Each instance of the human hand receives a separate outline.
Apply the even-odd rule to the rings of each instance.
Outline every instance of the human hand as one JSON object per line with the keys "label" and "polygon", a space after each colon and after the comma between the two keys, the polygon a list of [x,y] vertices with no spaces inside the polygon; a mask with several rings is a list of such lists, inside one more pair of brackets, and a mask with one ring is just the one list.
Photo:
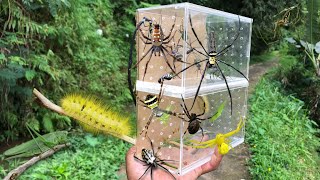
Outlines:
{"label": "human hand", "polygon": [[[135,159],[134,156],[136,152],[136,147],[134,146],[128,150],[126,157],[126,166],[127,178],[130,180],[136,180],[140,178],[143,174],[143,179],[151,179],[151,174],[150,176],[151,171],[150,169],[144,174],[148,166],[144,165],[147,164]],[[177,180],[181,179],[186,180],[194,180],[196,179],[203,174],[207,173],[216,169],[219,165],[222,159],[222,155],[218,153],[218,149],[219,148],[215,147],[214,152],[212,156],[210,161],[195,169],[182,176],[174,175],[174,176]],[[153,169],[153,177],[155,180],[160,179],[173,179],[173,177],[168,172],[163,169],[159,167]]]}

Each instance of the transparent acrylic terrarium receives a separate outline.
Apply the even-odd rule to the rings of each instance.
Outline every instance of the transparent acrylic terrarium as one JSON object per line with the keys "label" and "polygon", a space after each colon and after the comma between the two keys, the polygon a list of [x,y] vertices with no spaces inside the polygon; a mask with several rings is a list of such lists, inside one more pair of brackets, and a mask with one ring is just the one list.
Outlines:
{"label": "transparent acrylic terrarium", "polygon": [[[141,32],[137,32],[137,61],[138,79],[136,83],[137,99],[137,157],[141,159],[142,148],[151,149],[150,139],[159,158],[165,160],[170,160],[169,166],[164,165],[172,172],[182,175],[195,168],[209,161],[213,152],[213,148],[196,149],[191,146],[190,140],[199,140],[206,141],[214,138],[218,132],[224,134],[236,129],[240,118],[245,118],[247,111],[247,92],[249,83],[245,77],[248,77],[248,68],[250,56],[251,32],[252,19],[200,6],[188,3],[176,4],[142,9],[138,9],[136,17],[137,23],[145,17],[152,20],[152,26],[145,23],[141,26]],[[201,121],[200,125],[203,130],[199,129],[196,133],[190,134],[187,129],[189,124],[187,115],[175,116],[161,113],[161,109],[177,113],[184,113],[182,106],[184,97],[187,110],[198,115],[204,114],[198,117],[205,119],[216,113],[221,104],[225,103],[224,108],[219,117],[214,120],[210,119]],[[145,106],[143,102],[148,96],[153,95],[158,97],[160,90],[159,78],[168,73],[179,73],[179,75],[170,80],[165,80],[163,84],[163,93],[156,110]],[[230,147],[234,147],[244,142],[244,131],[240,132],[228,138]],[[160,36],[161,44],[152,44],[156,23],[161,27]],[[216,59],[221,72],[216,65],[212,66],[208,64],[210,52],[218,52]],[[203,78],[199,93],[191,110],[191,107],[201,80]],[[222,72],[227,82],[232,98],[232,113],[231,110],[231,102],[226,83],[221,73]],[[182,70],[190,66],[186,71]]]}

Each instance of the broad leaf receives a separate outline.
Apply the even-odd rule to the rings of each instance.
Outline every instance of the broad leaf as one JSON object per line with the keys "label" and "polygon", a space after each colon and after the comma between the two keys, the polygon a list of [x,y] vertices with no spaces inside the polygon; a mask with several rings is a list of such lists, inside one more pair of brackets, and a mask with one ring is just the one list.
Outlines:
{"label": "broad leaf", "polygon": [[216,113],[210,120],[212,123],[214,121],[221,116],[223,110],[226,102],[223,102],[218,108],[218,109]]}

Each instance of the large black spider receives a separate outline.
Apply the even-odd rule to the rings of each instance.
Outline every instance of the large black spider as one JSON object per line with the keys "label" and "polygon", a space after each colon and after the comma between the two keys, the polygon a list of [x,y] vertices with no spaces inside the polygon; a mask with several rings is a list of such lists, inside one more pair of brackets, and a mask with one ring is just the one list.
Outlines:
{"label": "large black spider", "polygon": [[202,137],[201,142],[204,136],[203,130],[201,126],[200,125],[202,121],[208,120],[210,119],[218,113],[218,112],[209,117],[204,118],[200,118],[200,116],[202,116],[205,114],[206,106],[205,102],[203,100],[203,111],[201,114],[191,113],[190,112],[187,107],[184,99],[182,95],[181,96],[183,102],[184,103],[179,105],[182,107],[185,117],[186,115],[188,120],[185,119],[185,118],[180,115],[176,116],[179,118],[183,120],[184,121],[189,122],[188,126],[184,134],[185,135],[188,130],[189,134],[194,134],[198,132],[199,130],[200,129],[202,133]]}
{"label": "large black spider", "polygon": [[210,45],[209,50],[206,50],[206,49],[200,40],[194,29],[192,24],[191,15],[189,15],[189,18],[191,29],[197,41],[200,45],[204,53],[194,48],[191,49],[204,56],[205,56],[205,59],[198,61],[175,74],[173,78],[191,67],[195,66],[198,67],[200,63],[205,62],[206,62],[201,78],[200,82],[199,84],[191,107],[190,109],[191,111],[195,103],[195,101],[199,93],[200,88],[205,75],[206,70],[209,68],[215,71],[219,71],[227,87],[231,105],[231,115],[232,113],[232,98],[229,86],[226,78],[221,69],[219,65],[219,63],[221,63],[230,67],[236,71],[240,74],[246,79],[248,80],[246,76],[240,71],[230,64],[222,60],[221,60],[217,58],[223,55],[224,55],[235,42],[238,38],[240,33],[240,18],[238,15],[239,22],[239,26],[238,31],[233,41],[228,45],[218,52],[216,50],[214,38],[214,34],[212,31],[209,35],[209,39],[212,41]]}
{"label": "large black spider", "polygon": [[161,27],[160,24],[154,23],[151,24],[152,28],[150,29],[149,33],[151,33],[151,38],[150,38],[144,34],[142,30],[139,27],[140,33],[142,37],[140,37],[144,43],[145,44],[150,44],[152,45],[146,53],[139,59],[134,67],[136,67],[149,53],[149,58],[146,63],[142,81],[143,80],[144,80],[146,72],[147,72],[149,62],[151,61],[151,58],[153,54],[157,57],[157,52],[159,57],[161,52],[163,56],[166,63],[171,70],[171,71],[175,73],[175,72],[174,68],[170,65],[169,61],[167,58],[166,53],[171,56],[172,56],[170,52],[163,45],[170,43],[174,36],[176,31],[175,30],[172,36],[171,35],[174,28],[175,22],[174,22],[171,28],[168,36],[165,36]]}
{"label": "large black spider", "polygon": [[160,146],[155,154],[153,144],[150,138],[147,136],[150,142],[151,146],[151,150],[149,149],[142,149],[141,156],[142,154],[142,160],[135,156],[133,157],[137,160],[143,163],[145,163],[145,166],[149,166],[148,167],[139,179],[139,180],[147,173],[150,168],[151,170],[151,179],[153,179],[153,169],[160,167],[167,172],[175,179],[176,179],[173,175],[167,168],[163,166],[164,164],[167,165],[166,161],[167,162],[171,162],[175,160],[163,160],[158,157],[157,154],[160,148]]}

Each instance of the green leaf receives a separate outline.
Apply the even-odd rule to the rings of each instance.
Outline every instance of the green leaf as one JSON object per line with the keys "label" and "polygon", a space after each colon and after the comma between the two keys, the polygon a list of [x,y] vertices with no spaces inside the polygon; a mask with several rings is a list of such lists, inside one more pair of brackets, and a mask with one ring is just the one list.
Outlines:
{"label": "green leaf", "polygon": [[25,72],[25,76],[28,81],[31,81],[36,75],[37,74],[36,71],[32,70],[28,70]]}
{"label": "green leaf", "polygon": [[210,120],[212,123],[214,121],[221,116],[223,110],[226,103],[227,102],[223,102],[218,108],[217,112],[216,113]]}
{"label": "green leaf", "polygon": [[46,130],[50,132],[53,132],[54,131],[53,124],[51,118],[51,117],[48,113],[44,115],[43,120],[43,125],[45,129]]}
{"label": "green leaf", "polygon": [[85,137],[86,141],[90,146],[94,147],[99,144],[101,143],[98,141],[98,138],[92,136],[92,134],[89,135],[86,135]]}
{"label": "green leaf", "polygon": [[320,9],[320,1],[318,0],[307,0],[307,11],[308,11],[307,15],[306,28],[307,30],[305,34],[306,36],[306,40],[312,44],[313,44],[319,40],[320,38],[320,33],[319,28],[320,30],[320,24],[317,20],[319,17],[318,13]]}

